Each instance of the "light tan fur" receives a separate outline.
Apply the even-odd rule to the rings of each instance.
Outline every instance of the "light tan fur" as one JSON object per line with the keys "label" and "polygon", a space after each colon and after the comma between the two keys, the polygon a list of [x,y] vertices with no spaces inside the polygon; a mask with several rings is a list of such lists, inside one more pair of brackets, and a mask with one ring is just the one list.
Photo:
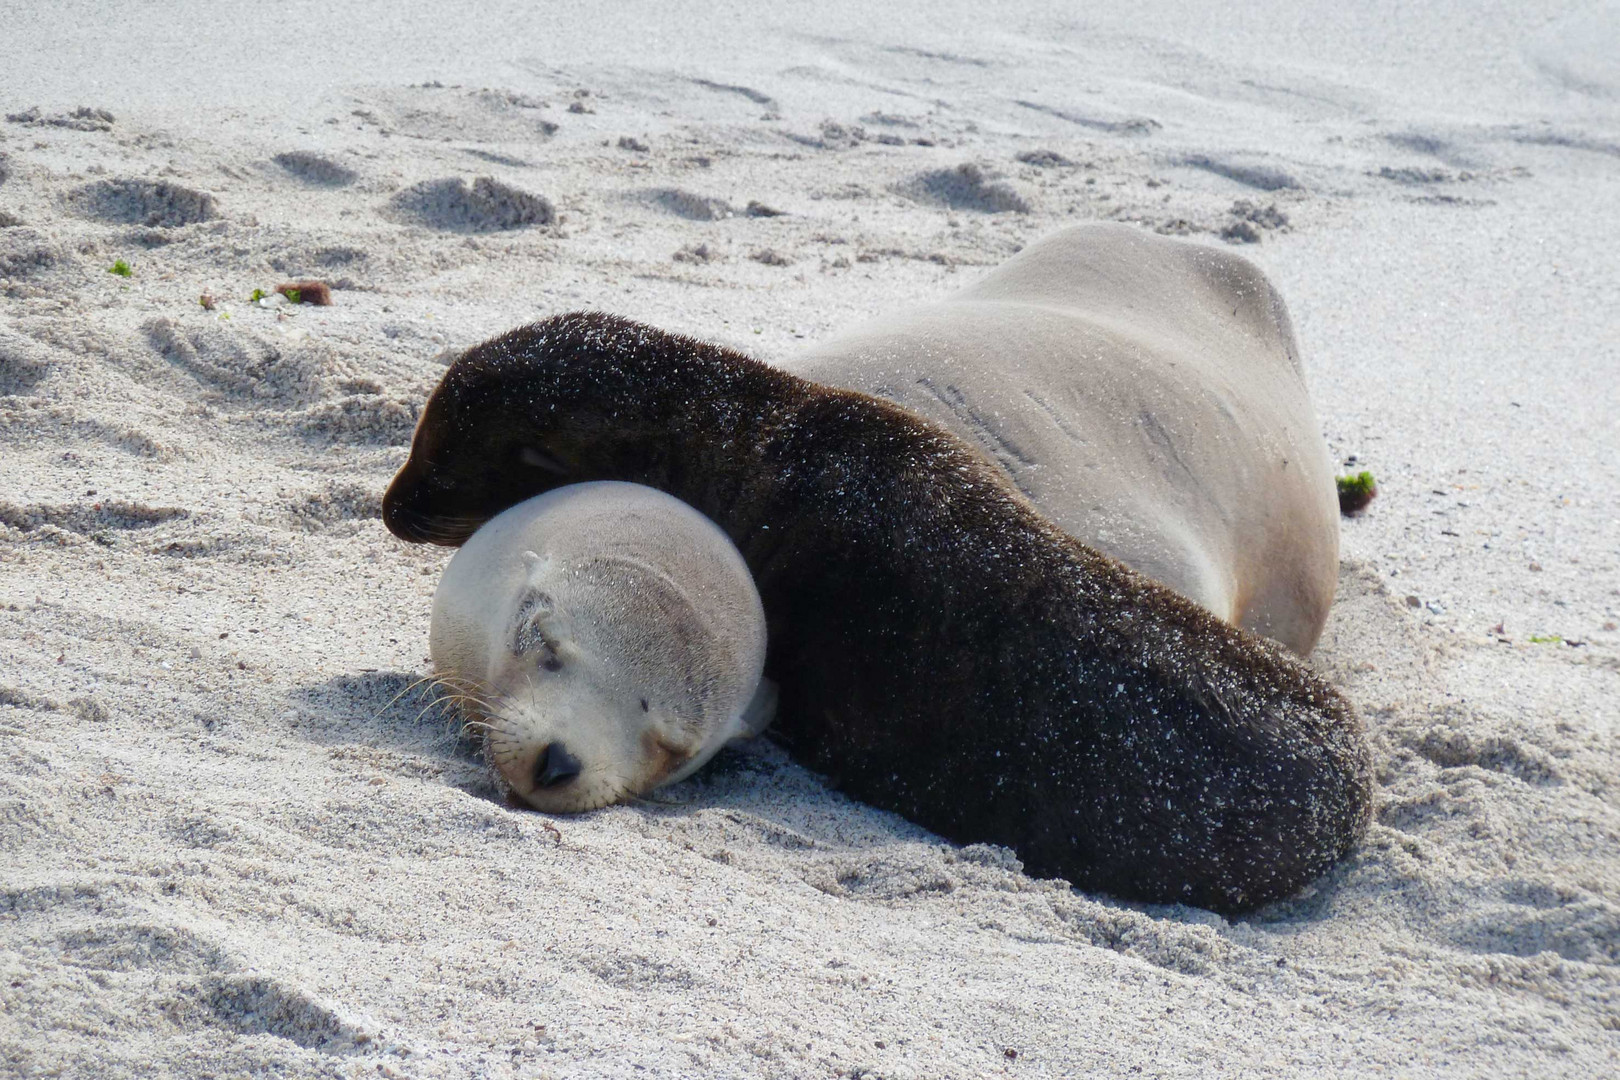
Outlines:
{"label": "light tan fur", "polygon": [[1337,579],[1338,513],[1332,470],[1307,391],[1289,317],[1281,299],[1256,266],[1231,253],[1118,225],[1094,223],[1067,228],[1034,244],[973,285],[935,304],[886,315],[780,365],[803,378],[882,396],[941,424],[984,452],[1043,514],[1071,535],[1191,598],[1222,618],[1308,654],[1320,635]]}

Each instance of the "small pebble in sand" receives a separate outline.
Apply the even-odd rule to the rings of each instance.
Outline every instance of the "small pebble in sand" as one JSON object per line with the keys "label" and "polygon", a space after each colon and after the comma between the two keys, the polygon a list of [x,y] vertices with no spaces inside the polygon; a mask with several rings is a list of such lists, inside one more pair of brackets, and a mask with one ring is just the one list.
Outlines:
{"label": "small pebble in sand", "polygon": [[1220,238],[1236,243],[1259,243],[1261,239],[1261,232],[1252,224],[1245,221],[1234,221],[1225,226],[1219,233]]}
{"label": "small pebble in sand", "polygon": [[332,303],[330,287],[323,282],[311,280],[284,283],[277,285],[275,291],[285,296],[292,302],[320,306],[330,306]]}
{"label": "small pebble in sand", "polygon": [[678,262],[709,263],[720,256],[706,242],[694,245],[689,245],[677,251],[672,255],[672,259]]}
{"label": "small pebble in sand", "polygon": [[199,304],[206,310],[210,311],[215,310],[217,303],[217,298],[209,291],[204,291],[199,298]]}
{"label": "small pebble in sand", "polygon": [[[1076,164],[1073,160],[1055,151],[1048,149],[1038,149],[1019,153],[1016,157],[1018,161],[1040,168],[1070,167]],[[1153,181],[1149,181],[1150,186],[1157,186]]]}

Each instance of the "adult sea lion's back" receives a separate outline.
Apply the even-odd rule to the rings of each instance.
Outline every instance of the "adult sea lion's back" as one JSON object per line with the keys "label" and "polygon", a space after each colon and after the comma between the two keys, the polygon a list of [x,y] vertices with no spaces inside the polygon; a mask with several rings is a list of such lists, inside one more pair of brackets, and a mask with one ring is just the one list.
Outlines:
{"label": "adult sea lion's back", "polygon": [[1196,601],[1222,618],[1308,654],[1321,632],[1337,578],[1338,514],[1331,468],[1306,388],[1289,317],[1278,293],[1254,265],[1236,255],[1114,224],[1072,226],[1036,243],[970,286],[937,303],[883,315],[781,365],[806,379],[881,396],[944,426],[984,452],[1039,510],[1065,531]]}

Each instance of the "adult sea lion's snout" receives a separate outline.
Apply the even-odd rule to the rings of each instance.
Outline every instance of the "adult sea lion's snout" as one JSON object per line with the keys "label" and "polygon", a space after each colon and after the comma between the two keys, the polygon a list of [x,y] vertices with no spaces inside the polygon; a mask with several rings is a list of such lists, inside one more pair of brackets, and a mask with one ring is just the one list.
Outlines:
{"label": "adult sea lion's snout", "polygon": [[416,472],[413,462],[408,462],[391,483],[384,496],[382,504],[382,518],[385,526],[394,536],[411,543],[430,543],[442,546],[460,546],[490,515],[467,514],[450,516],[428,510],[433,501],[422,478]]}

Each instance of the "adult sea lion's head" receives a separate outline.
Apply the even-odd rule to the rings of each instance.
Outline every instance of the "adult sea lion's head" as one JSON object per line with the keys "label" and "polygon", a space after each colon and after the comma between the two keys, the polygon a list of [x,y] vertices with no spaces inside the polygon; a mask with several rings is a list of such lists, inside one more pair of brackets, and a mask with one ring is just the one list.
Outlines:
{"label": "adult sea lion's head", "polygon": [[691,418],[680,406],[700,395],[712,400],[730,394],[738,377],[767,369],[757,362],[714,345],[600,313],[572,313],[522,327],[473,347],[454,361],[426,403],[418,421],[410,455],[385,493],[382,519],[391,532],[405,540],[457,546],[500,510],[564,484],[603,479],[622,479],[657,486],[668,457],[665,448]]}

